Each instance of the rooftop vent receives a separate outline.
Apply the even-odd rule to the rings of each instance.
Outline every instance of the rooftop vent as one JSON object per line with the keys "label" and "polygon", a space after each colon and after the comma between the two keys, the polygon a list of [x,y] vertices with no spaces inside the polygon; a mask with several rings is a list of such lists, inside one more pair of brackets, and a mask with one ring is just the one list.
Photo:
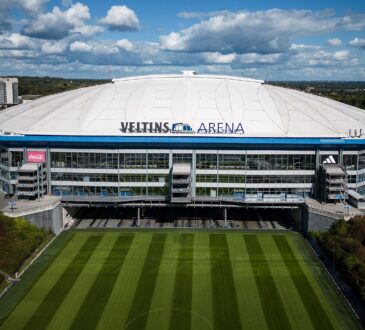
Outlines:
{"label": "rooftop vent", "polygon": [[183,72],[182,70],[182,74],[184,77],[188,77],[195,76],[197,75],[196,71],[188,70],[184,70]]}

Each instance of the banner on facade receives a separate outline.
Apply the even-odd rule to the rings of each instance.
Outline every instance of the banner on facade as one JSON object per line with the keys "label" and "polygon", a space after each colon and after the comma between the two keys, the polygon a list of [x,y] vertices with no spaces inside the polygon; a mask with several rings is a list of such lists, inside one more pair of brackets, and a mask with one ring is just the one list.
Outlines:
{"label": "banner on facade", "polygon": [[46,161],[46,153],[43,151],[28,151],[27,154],[27,162],[30,163],[42,163]]}

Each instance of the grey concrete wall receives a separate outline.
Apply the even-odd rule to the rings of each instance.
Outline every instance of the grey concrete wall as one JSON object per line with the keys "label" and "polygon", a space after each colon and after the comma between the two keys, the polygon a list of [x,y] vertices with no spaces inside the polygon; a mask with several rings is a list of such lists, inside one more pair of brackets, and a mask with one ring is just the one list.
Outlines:
{"label": "grey concrete wall", "polygon": [[36,213],[21,216],[31,223],[38,227],[41,227],[46,229],[50,229],[57,235],[62,231],[63,227],[63,208],[59,205],[53,209]]}
{"label": "grey concrete wall", "polygon": [[311,212],[306,207],[303,209],[303,213],[302,230],[307,234],[312,231],[325,231],[329,229],[332,225],[332,224],[338,220],[338,218],[330,217],[331,216],[322,215]]}

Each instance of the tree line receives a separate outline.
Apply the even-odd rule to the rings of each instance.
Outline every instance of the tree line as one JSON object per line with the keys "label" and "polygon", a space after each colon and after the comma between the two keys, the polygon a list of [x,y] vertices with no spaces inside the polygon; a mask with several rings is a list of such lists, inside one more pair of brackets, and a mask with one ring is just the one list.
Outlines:
{"label": "tree line", "polygon": [[357,216],[348,221],[340,220],[333,224],[328,232],[313,233],[320,243],[332,256],[337,269],[343,274],[345,279],[355,290],[360,296],[365,303],[365,216]]}

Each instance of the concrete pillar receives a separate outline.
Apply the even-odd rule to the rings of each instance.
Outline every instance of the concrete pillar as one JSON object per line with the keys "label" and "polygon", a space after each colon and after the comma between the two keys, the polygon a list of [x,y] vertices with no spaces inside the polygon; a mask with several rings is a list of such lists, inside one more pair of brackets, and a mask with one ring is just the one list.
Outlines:
{"label": "concrete pillar", "polygon": [[141,210],[139,206],[137,209],[137,226],[140,227],[140,220]]}
{"label": "concrete pillar", "polygon": [[46,150],[46,169],[47,187],[47,195],[51,195],[51,153],[49,147],[47,147]]}
{"label": "concrete pillar", "polygon": [[192,156],[191,173],[191,196],[194,197],[196,196],[196,152],[195,148],[192,152]]}
{"label": "concrete pillar", "polygon": [[227,208],[224,208],[223,212],[224,210],[224,227],[227,228],[228,228],[227,217]]}

